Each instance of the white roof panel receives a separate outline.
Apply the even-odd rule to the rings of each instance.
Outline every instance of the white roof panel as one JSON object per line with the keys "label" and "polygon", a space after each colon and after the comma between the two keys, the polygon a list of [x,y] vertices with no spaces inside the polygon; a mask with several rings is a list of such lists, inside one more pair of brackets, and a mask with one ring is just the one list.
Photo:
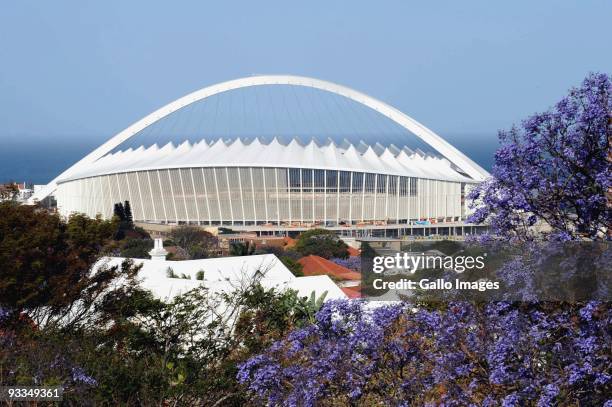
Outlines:
{"label": "white roof panel", "polygon": [[281,143],[275,138],[268,144],[262,144],[257,138],[248,144],[237,138],[228,144],[220,139],[210,145],[203,141],[192,145],[187,141],[176,147],[170,143],[160,148],[156,144],[148,148],[129,149],[104,156],[86,168],[82,168],[59,182],[99,175],[157,169],[201,167],[272,167],[305,168],[356,171],[464,182],[474,182],[469,178],[465,177],[454,170],[446,159],[430,156],[425,158],[417,153],[410,154],[403,149],[396,154],[386,147],[379,156],[370,145],[362,153],[352,145],[342,148],[331,142],[319,147],[313,140],[304,146],[295,139],[286,145]]}

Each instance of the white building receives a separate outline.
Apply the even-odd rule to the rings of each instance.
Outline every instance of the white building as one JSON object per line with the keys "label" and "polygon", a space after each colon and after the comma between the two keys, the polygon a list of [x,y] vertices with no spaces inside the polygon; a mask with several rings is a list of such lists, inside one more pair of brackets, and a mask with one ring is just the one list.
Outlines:
{"label": "white building", "polygon": [[[326,292],[325,300],[348,298],[328,276],[323,275],[319,276],[295,277],[282,263],[277,257],[272,254],[179,261],[170,261],[159,259],[132,259],[134,264],[142,266],[138,276],[144,289],[150,290],[158,298],[164,300],[170,300],[176,296],[203,285],[212,292],[230,292],[240,285],[253,281],[259,275],[263,275],[256,280],[266,289],[274,288],[281,291],[289,289],[297,291],[299,296],[308,297],[314,292],[317,299]],[[119,257],[107,257],[100,260],[98,267],[102,264],[110,266],[118,266],[127,259]],[[198,280],[197,276],[201,270],[204,274],[203,280]],[[169,277],[170,272],[178,277]]]}

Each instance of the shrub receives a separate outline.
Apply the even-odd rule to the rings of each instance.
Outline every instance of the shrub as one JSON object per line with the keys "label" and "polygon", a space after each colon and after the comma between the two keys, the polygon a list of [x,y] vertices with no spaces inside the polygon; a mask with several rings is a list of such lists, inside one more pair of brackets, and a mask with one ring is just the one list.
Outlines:
{"label": "shrub", "polygon": [[333,257],[344,258],[349,258],[348,246],[332,231],[321,229],[314,229],[302,233],[298,238],[294,249],[303,256],[316,255],[328,259]]}

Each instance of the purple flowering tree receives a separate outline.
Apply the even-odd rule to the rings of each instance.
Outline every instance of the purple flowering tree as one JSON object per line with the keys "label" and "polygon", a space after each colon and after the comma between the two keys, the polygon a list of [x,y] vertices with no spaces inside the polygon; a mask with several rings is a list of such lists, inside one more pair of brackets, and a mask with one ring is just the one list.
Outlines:
{"label": "purple flowering tree", "polygon": [[331,301],[318,312],[315,324],[293,332],[284,339],[273,344],[265,353],[255,356],[239,367],[238,379],[262,402],[273,406],[356,405],[412,405],[551,406],[563,401],[569,405],[603,405],[610,394],[612,376],[609,350],[610,338],[608,330],[611,315],[607,307],[593,301],[583,306],[563,309],[545,304],[522,307],[500,302],[477,306],[466,303],[451,303],[444,309],[413,308],[405,303],[372,308],[359,301]]}
{"label": "purple flowering tree", "polygon": [[345,268],[356,271],[361,271],[361,257],[359,256],[351,256],[346,259],[340,258],[336,258],[336,257],[329,259],[333,262]]}
{"label": "purple flowering tree", "polygon": [[524,240],[534,237],[532,226],[539,222],[550,227],[556,236],[565,240],[575,238],[603,239],[611,236],[610,227],[612,223],[612,82],[608,74],[590,74],[579,88],[575,88],[549,111],[531,116],[518,127],[499,132],[501,146],[496,153],[495,162],[490,179],[471,191],[469,198],[473,200],[475,212],[469,220],[476,223],[489,221],[494,231],[499,235]]}

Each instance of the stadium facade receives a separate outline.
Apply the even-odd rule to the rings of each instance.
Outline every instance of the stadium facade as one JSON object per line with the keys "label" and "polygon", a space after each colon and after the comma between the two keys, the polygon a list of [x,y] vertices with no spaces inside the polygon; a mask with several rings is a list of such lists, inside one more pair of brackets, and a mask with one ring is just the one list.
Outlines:
{"label": "stadium facade", "polygon": [[[114,203],[130,201],[135,221],[151,223],[244,226],[266,226],[279,228],[323,226],[327,227],[371,225],[403,225],[429,221],[436,223],[460,222],[466,217],[466,190],[488,176],[486,171],[430,130],[392,107],[354,90],[317,79],[289,76],[261,76],[241,79],[212,86],[190,94],[160,109],[124,130],[52,181],[36,200],[54,192],[60,213],[67,215],[74,212],[111,217]],[[381,142],[371,143],[349,139],[303,142],[296,137],[285,143],[277,138],[266,141],[255,138],[247,141],[239,137],[172,144],[115,150],[120,144],[162,118],[194,102],[231,89],[278,84],[313,87],[341,95],[371,108],[402,126],[434,148],[440,155],[427,154],[405,146]]]}

